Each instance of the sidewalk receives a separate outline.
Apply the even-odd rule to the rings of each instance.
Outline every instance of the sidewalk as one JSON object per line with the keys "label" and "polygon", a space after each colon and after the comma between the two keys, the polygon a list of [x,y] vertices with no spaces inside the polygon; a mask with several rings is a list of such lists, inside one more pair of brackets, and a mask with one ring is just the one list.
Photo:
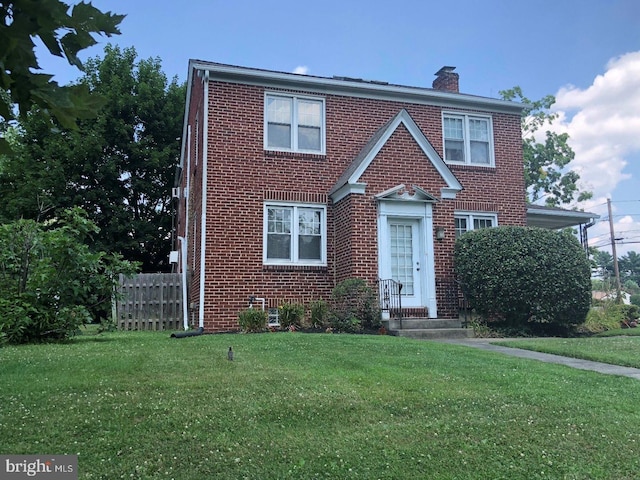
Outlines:
{"label": "sidewalk", "polygon": [[446,343],[454,344],[496,352],[512,356],[559,364],[579,369],[595,371],[603,374],[624,376],[640,380],[640,369],[620,366],[550,354],[521,349],[502,346],[492,344],[492,342],[507,340],[508,339],[480,338],[471,338],[469,339],[444,339],[439,341]]}

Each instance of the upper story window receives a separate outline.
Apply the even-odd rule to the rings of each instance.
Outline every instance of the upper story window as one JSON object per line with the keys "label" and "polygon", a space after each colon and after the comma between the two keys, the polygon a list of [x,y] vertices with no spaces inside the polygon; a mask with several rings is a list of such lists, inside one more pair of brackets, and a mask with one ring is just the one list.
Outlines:
{"label": "upper story window", "polygon": [[493,138],[491,117],[475,115],[444,113],[443,118],[444,146],[444,159],[448,162],[474,165],[489,166],[494,166],[493,149]]}
{"label": "upper story window", "polygon": [[264,209],[264,235],[263,262],[267,264],[290,265],[326,265],[326,207],[322,205],[274,203],[266,203]]}
{"label": "upper story window", "polygon": [[457,212],[454,214],[455,230],[455,237],[456,239],[468,231],[494,227],[497,226],[497,214],[475,213]]}
{"label": "upper story window", "polygon": [[264,137],[265,149],[270,150],[281,150],[297,152],[323,154],[325,149],[325,100],[312,97],[291,96],[267,94],[265,98],[265,133]]}

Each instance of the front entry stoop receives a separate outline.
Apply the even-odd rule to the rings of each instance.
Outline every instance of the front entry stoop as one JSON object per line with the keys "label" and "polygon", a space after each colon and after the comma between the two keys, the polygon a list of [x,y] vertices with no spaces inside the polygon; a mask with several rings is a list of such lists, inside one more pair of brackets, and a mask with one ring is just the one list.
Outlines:
{"label": "front entry stoop", "polygon": [[469,328],[462,328],[461,320],[453,319],[410,318],[403,318],[401,321],[395,318],[382,321],[390,335],[399,336],[417,339],[455,339],[472,338],[474,334],[473,329]]}

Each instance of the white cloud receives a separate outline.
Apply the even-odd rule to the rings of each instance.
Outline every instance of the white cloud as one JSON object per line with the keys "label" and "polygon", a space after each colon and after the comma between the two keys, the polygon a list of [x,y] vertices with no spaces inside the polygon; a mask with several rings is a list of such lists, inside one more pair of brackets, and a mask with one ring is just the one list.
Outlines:
{"label": "white cloud", "polygon": [[293,73],[297,74],[301,74],[305,75],[308,73],[309,69],[307,66],[297,66],[293,71]]}
{"label": "white cloud", "polygon": [[[603,74],[597,76],[589,87],[583,89],[570,85],[561,88],[556,95],[556,102],[553,109],[559,116],[550,129],[559,133],[565,132],[569,134],[569,143],[575,153],[575,158],[569,166],[581,176],[581,188],[593,191],[593,198],[576,206],[582,209],[599,214],[602,220],[589,230],[589,236],[595,240],[591,245],[599,245],[610,251],[610,237],[606,199],[611,197],[617,186],[633,188],[630,181],[632,177],[629,167],[640,159],[640,51],[625,54],[609,61]],[[615,237],[623,237],[619,232],[640,230],[640,223],[635,216],[617,216],[624,213],[618,209],[614,198],[613,211]],[[617,243],[617,253],[620,257],[638,245]]]}
{"label": "white cloud", "polygon": [[596,77],[591,86],[585,89],[580,89],[573,86],[562,87],[556,95],[556,103],[553,108],[559,115],[553,130],[568,132],[570,138],[569,143],[577,155],[570,166],[580,174],[584,187],[594,192],[594,196],[609,196],[619,183],[630,178],[625,168],[631,155],[640,153],[640,80],[640,51],[626,54],[611,60],[607,65],[605,73]]}

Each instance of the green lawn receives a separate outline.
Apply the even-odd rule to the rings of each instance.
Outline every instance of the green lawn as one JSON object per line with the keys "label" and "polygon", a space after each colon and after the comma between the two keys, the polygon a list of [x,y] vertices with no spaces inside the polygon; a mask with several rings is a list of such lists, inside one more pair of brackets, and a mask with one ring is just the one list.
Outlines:
{"label": "green lawn", "polygon": [[[0,348],[0,452],[7,454],[78,454],[80,479],[309,479],[313,478],[460,479],[633,479],[640,473],[640,414],[636,402],[640,395],[640,381],[598,374],[458,346],[384,336],[285,333],[244,335],[211,335],[173,340],[165,333],[139,332],[85,336],[67,344]],[[234,346],[236,361],[226,361],[228,346]]]}
{"label": "green lawn", "polygon": [[533,339],[511,340],[503,342],[494,342],[497,344],[512,347],[526,349],[601,362],[630,367],[640,368],[640,357],[638,353],[640,349],[640,337],[635,334],[636,329],[640,332],[640,328],[622,331],[621,333],[632,332],[636,335],[627,335],[600,337],[578,338],[555,338]]}

